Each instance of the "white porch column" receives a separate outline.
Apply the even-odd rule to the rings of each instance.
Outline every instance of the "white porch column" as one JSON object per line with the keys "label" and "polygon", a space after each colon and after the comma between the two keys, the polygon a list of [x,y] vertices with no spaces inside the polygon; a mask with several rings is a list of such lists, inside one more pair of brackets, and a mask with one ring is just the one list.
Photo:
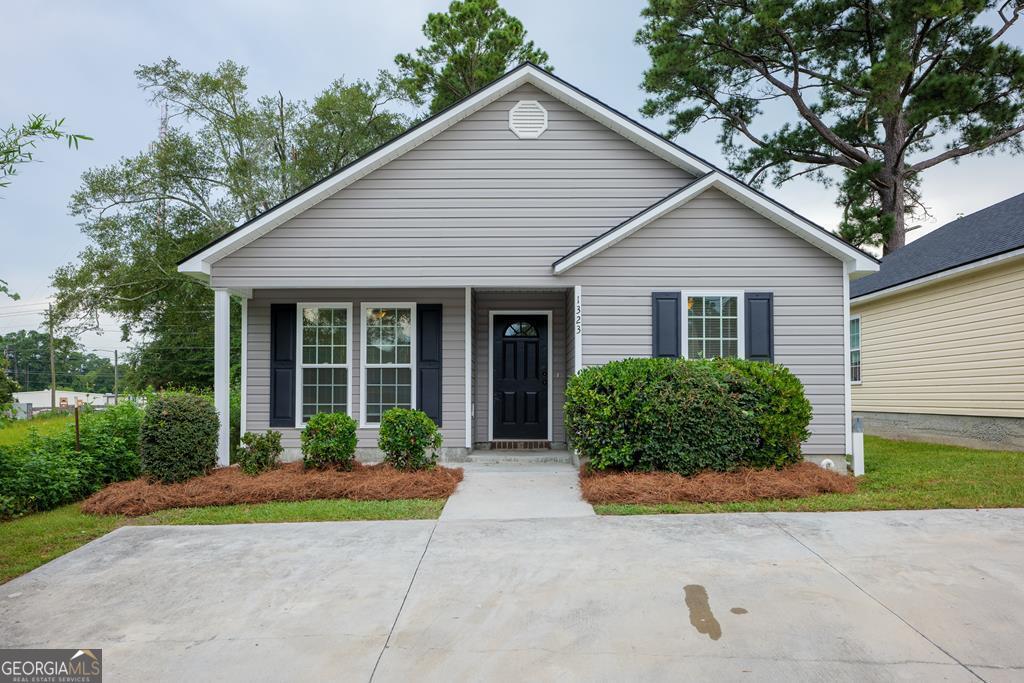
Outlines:
{"label": "white porch column", "polygon": [[217,458],[219,466],[229,465],[230,439],[230,294],[227,289],[215,289],[214,322],[215,329],[214,350],[214,401],[220,422],[218,435]]}
{"label": "white porch column", "polygon": [[582,287],[575,284],[574,289],[573,320],[574,328],[574,366],[573,370],[577,375],[583,368],[583,333],[582,310]]}
{"label": "white porch column", "polygon": [[473,380],[472,373],[472,334],[473,330],[472,287],[465,287],[464,319],[465,349],[465,443],[466,449],[472,449],[473,445],[472,384]]}
{"label": "white porch column", "polygon": [[844,421],[845,443],[845,454],[852,454],[853,450],[852,419],[852,410],[850,334],[850,320],[849,273],[848,266],[844,260],[843,265],[843,338],[844,360],[843,366],[844,370]]}

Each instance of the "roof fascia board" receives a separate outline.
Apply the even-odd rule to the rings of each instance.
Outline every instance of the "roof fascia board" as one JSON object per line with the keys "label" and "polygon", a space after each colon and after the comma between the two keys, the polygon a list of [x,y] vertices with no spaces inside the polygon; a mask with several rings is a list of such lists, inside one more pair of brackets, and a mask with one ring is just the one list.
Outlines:
{"label": "roof fascia board", "polygon": [[680,207],[693,198],[712,187],[721,191],[770,220],[847,264],[849,274],[875,272],[880,266],[874,259],[771,201],[762,195],[720,172],[711,172],[690,184],[674,195],[632,218],[593,241],[555,262],[553,269],[554,274],[562,274],[579,263],[604,250],[660,217]]}
{"label": "roof fascia board", "polygon": [[829,232],[803,218],[752,189],[730,177],[723,174],[716,174],[715,187],[763,216],[784,227],[805,240],[848,264],[848,275],[851,277],[879,271],[880,265],[878,261]]}
{"label": "roof fascia board", "polygon": [[534,67],[531,73],[531,82],[543,91],[611,129],[615,132],[662,158],[696,175],[704,175],[716,169],[711,165],[603,103],[580,90],[543,70]]}
{"label": "roof fascia board", "polygon": [[856,297],[851,299],[851,305],[858,305],[918,289],[937,281],[952,278],[1017,258],[1024,257],[1024,247],[1012,250],[966,264],[928,275]]}

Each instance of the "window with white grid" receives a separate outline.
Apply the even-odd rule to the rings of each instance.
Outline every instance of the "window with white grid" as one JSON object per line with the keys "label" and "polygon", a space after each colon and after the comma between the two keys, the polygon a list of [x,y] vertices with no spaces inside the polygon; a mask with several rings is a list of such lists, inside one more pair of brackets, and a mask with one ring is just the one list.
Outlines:
{"label": "window with white grid", "polygon": [[362,364],[363,404],[363,423],[367,425],[378,425],[385,411],[395,407],[413,408],[414,366],[414,306],[410,304],[382,305],[364,305],[363,323],[364,359]]}
{"label": "window with white grid", "polygon": [[299,326],[299,363],[300,385],[298,390],[299,414],[303,423],[317,413],[350,412],[350,330],[351,304],[298,304]]}
{"label": "window with white grid", "polygon": [[734,295],[689,295],[687,299],[687,358],[730,358],[739,356],[740,336],[739,297]]}
{"label": "window with white grid", "polygon": [[860,316],[851,316],[850,321],[850,378],[853,383],[861,383],[861,321]]}

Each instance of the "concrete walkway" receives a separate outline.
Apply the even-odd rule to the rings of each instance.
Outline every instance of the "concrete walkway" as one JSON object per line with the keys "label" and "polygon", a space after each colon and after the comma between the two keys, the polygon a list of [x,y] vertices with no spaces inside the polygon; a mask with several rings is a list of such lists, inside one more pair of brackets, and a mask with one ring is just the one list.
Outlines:
{"label": "concrete walkway", "polygon": [[1024,581],[1024,510],[964,511],[700,515],[461,521],[428,521],[122,528],[0,588],[0,647],[102,647],[106,681],[314,681],[321,680],[398,681],[645,680],[1024,681]]}
{"label": "concrete walkway", "polygon": [[491,464],[468,463],[460,466],[464,468],[464,479],[454,494],[447,502],[441,516],[441,521],[585,517],[594,516],[593,508],[581,498],[577,469],[568,464],[546,462],[548,463],[518,464],[499,463]]}

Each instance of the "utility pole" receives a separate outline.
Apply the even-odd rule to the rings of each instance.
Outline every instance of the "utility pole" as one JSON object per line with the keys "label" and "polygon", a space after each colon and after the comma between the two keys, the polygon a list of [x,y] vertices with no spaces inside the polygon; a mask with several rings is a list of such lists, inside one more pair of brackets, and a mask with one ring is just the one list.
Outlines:
{"label": "utility pole", "polygon": [[49,348],[50,356],[51,392],[51,410],[56,411],[56,381],[55,360],[54,337],[54,330],[52,308],[52,303],[48,307]]}

